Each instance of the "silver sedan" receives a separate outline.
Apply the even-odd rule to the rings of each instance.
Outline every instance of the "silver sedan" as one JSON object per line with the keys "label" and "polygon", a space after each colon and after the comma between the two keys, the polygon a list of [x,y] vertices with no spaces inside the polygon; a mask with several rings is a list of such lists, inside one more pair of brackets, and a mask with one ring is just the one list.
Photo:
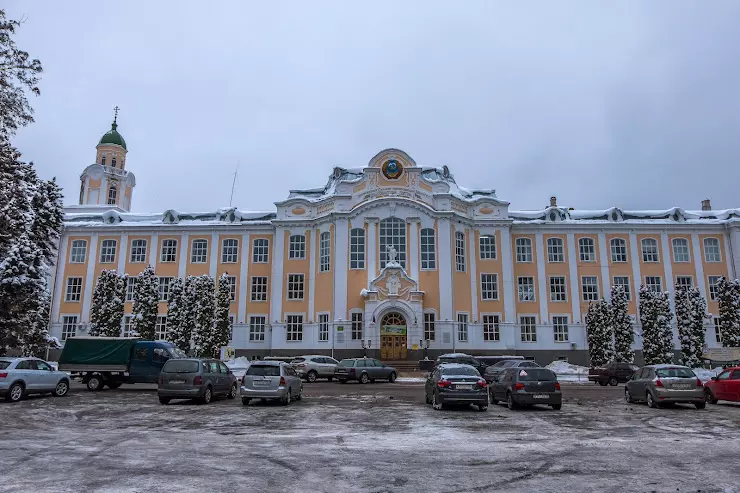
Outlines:
{"label": "silver sedan", "polygon": [[7,401],[18,402],[24,395],[44,393],[50,393],[54,396],[61,397],[67,395],[70,384],[70,377],[67,373],[55,370],[51,365],[41,359],[28,357],[20,358],[13,358],[1,357],[0,362],[0,396],[4,396]]}
{"label": "silver sedan", "polygon": [[685,403],[693,403],[697,409],[705,409],[706,403],[703,384],[690,368],[684,366],[667,364],[648,365],[634,373],[631,379],[627,381],[625,388],[625,402],[645,401],[649,407],[654,408],[664,404]]}

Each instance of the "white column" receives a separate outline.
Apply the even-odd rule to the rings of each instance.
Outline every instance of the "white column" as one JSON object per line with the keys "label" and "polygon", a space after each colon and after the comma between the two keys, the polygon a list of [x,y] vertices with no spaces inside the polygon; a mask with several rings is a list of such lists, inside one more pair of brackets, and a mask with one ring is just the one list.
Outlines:
{"label": "white column", "polygon": [[501,283],[503,288],[504,300],[504,322],[508,324],[512,324],[516,322],[516,303],[515,284],[513,273],[513,265],[514,261],[512,253],[511,240],[509,227],[505,227],[501,229],[501,243],[500,247],[502,263],[502,278]]}
{"label": "white column", "polygon": [[[439,278],[440,308],[440,320],[454,320],[452,291],[453,291],[452,269],[453,255],[451,251],[451,224],[449,218],[441,218],[437,220],[438,226],[438,246],[439,254],[438,258]],[[457,337],[453,329],[452,337]]]}
{"label": "white column", "polygon": [[183,233],[180,238],[179,253],[178,276],[179,277],[184,280],[186,273],[186,268],[188,256],[189,238],[187,233]]}
{"label": "white column", "polygon": [[104,172],[101,181],[101,183],[98,195],[97,205],[103,205],[107,204],[108,194],[108,183],[107,176]]}
{"label": "white column", "polygon": [[641,280],[641,274],[639,252],[637,244],[637,238],[635,232],[631,231],[629,234],[629,241],[630,257],[632,266],[634,290],[633,297],[636,303],[637,323],[639,323],[639,297],[640,287],[642,283]]}
{"label": "white column", "polygon": [[[69,238],[63,235],[60,237],[60,243],[59,254],[57,258],[57,271],[53,286],[52,303],[52,324],[59,323],[60,307],[64,289],[65,269],[67,263]],[[86,261],[90,264],[94,265],[96,261],[95,257],[92,257],[89,250],[86,257]],[[88,250],[92,248],[92,241],[90,241]]]}
{"label": "white column", "polygon": [[724,241],[725,253],[724,253],[726,261],[727,267],[728,277],[731,279],[736,279],[737,277],[734,267],[734,262],[731,245],[733,231],[728,229],[728,234],[723,236]]}
{"label": "white column", "polygon": [[316,321],[314,315],[315,299],[316,259],[317,249],[316,247],[317,241],[320,237],[320,230],[316,228],[312,228],[310,231],[310,236],[311,240],[308,246],[309,262],[308,285],[308,310],[306,322],[311,321]]}
{"label": "white column", "polygon": [[80,321],[88,322],[94,281],[94,276],[95,260],[97,256],[98,234],[93,232],[90,241],[89,259],[87,265],[86,275],[84,285],[85,286]]}
{"label": "white column", "polygon": [[270,282],[270,323],[273,324],[276,320],[281,322],[282,318],[283,277],[283,263],[285,244],[285,235],[282,227],[276,227],[273,240],[272,265]]}
{"label": "white column", "polygon": [[740,227],[733,225],[729,231],[727,241],[730,250],[733,254],[732,256],[728,255],[728,258],[732,257],[732,268],[729,272],[730,275],[734,280],[740,276]]}
{"label": "white column", "polygon": [[250,257],[250,233],[244,233],[241,238],[241,260],[239,276],[238,308],[237,317],[238,323],[243,323],[247,320],[246,315],[246,308],[247,298],[249,295],[249,285],[248,268]]}
{"label": "white column", "polygon": [[377,276],[376,268],[378,255],[376,250],[377,240],[377,228],[378,220],[373,218],[369,218],[365,221],[368,226],[366,251],[367,259],[367,276],[368,274],[367,286],[369,286],[371,281]]}
{"label": "white column", "polygon": [[118,245],[118,249],[117,256],[118,254],[117,271],[120,274],[125,274],[126,259],[128,254],[128,246],[129,244],[128,235],[124,233],[121,235],[120,240]]}
{"label": "white column", "polygon": [[548,324],[549,322],[548,304],[546,275],[545,270],[545,251],[543,235],[542,233],[536,233],[536,250],[537,272],[537,278],[538,296],[540,308],[540,324]]}
{"label": "white column", "polygon": [[[610,284],[611,286],[608,259],[609,259],[607,246],[605,233],[602,232],[598,234],[598,238],[600,258],[601,275],[603,296],[608,302],[610,299]],[[630,248],[631,252],[632,248]]]}
{"label": "white column", "polygon": [[666,231],[661,232],[661,239],[662,253],[661,253],[667,287],[667,291],[669,292],[669,298],[670,308],[673,313],[675,309],[674,304],[674,283],[672,271],[671,254],[668,235]]}
{"label": "white column", "polygon": [[211,242],[211,250],[209,274],[212,278],[215,278],[217,273],[217,263],[220,252],[219,235],[213,232]]}
{"label": "white column", "polygon": [[578,285],[578,275],[577,270],[578,254],[576,248],[576,242],[574,233],[570,232],[567,235],[568,262],[569,270],[570,296],[572,311],[572,323],[581,321],[580,300]]}
{"label": "white column", "polygon": [[349,233],[349,218],[340,218],[336,220],[335,225],[333,242],[334,246],[334,263],[333,267],[334,281],[334,302],[332,319],[336,320],[340,317],[347,320],[347,286],[348,280],[347,276],[349,253],[348,239]]}
{"label": "white column", "polygon": [[694,263],[696,274],[696,285],[704,299],[708,301],[709,300],[706,286],[706,281],[704,276],[702,252],[698,233],[692,233],[691,237]]}
{"label": "white column", "polygon": [[409,276],[417,282],[419,278],[419,267],[420,263],[419,254],[419,247],[420,243],[419,236],[419,226],[420,220],[417,218],[411,218],[407,221],[410,223],[410,237],[409,239],[410,255],[408,268]]}
{"label": "white column", "polygon": [[159,246],[158,241],[158,234],[154,233],[151,238],[151,243],[149,253],[149,263],[156,271],[157,259],[157,255]]}
{"label": "white column", "polygon": [[472,227],[469,231],[469,245],[468,252],[469,260],[468,258],[471,288],[471,299],[472,301],[470,322],[472,323],[477,320],[479,320],[478,306],[477,269],[477,262],[475,238],[475,231]]}

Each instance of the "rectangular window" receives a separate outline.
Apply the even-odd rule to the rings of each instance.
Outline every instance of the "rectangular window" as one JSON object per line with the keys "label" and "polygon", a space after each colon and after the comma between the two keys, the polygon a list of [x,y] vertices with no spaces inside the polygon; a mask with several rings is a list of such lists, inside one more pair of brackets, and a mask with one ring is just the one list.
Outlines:
{"label": "rectangular window", "polygon": [[534,278],[532,277],[518,277],[518,297],[519,301],[535,301]]}
{"label": "rectangular window", "polygon": [[516,238],[515,245],[516,243],[516,261],[519,263],[532,263],[532,244],[531,239],[527,238]]}
{"label": "rectangular window", "polygon": [[553,263],[560,263],[564,262],[564,253],[563,240],[560,238],[553,237],[547,239],[548,262]]}
{"label": "rectangular window", "polygon": [[134,296],[136,288],[136,285],[138,278],[136,277],[127,276],[126,293],[125,302],[134,302]]}
{"label": "rectangular window", "polygon": [[672,240],[673,255],[675,262],[690,262],[690,256],[688,240],[684,238],[676,238]]}
{"label": "rectangular window", "polygon": [[78,316],[62,316],[62,329],[61,340],[63,341],[71,337],[75,337],[78,323]]}
{"label": "rectangular window", "polygon": [[630,284],[628,276],[613,276],[613,286],[619,286],[623,287],[627,301],[631,301],[631,291]]}
{"label": "rectangular window", "polygon": [[498,300],[498,295],[497,274],[487,274],[483,273],[485,274],[481,274],[481,296],[482,300]]}
{"label": "rectangular window", "polygon": [[423,228],[421,231],[420,242],[421,252],[421,270],[431,270],[436,269],[436,253],[435,230],[431,228]]}
{"label": "rectangular window", "polygon": [[583,262],[593,262],[596,260],[595,251],[595,244],[593,238],[579,238],[579,250],[580,260]]}
{"label": "rectangular window", "polygon": [[229,288],[230,295],[230,299],[232,302],[236,301],[237,291],[237,280],[236,276],[227,276],[227,281]]}
{"label": "rectangular window", "polygon": [[255,302],[266,301],[267,299],[267,276],[253,276],[251,279],[251,301]]}
{"label": "rectangular window", "polygon": [[396,261],[400,264],[402,268],[406,269],[406,222],[400,218],[392,217],[380,220],[379,228],[380,268],[385,268],[386,264],[389,260],[389,248],[393,247],[396,252]]}
{"label": "rectangular window", "polygon": [[627,262],[627,254],[626,243],[624,239],[620,238],[615,238],[610,241],[610,245],[612,262]]}
{"label": "rectangular window", "polygon": [[191,263],[206,263],[208,255],[208,240],[204,239],[194,239],[192,242],[191,259]]}
{"label": "rectangular window", "polygon": [[662,292],[662,281],[661,277],[657,276],[645,276],[645,285],[648,290],[655,292]]}
{"label": "rectangular window", "polygon": [[350,269],[365,269],[365,232],[364,228],[353,228],[350,233]]}
{"label": "rectangular window", "polygon": [[122,337],[132,337],[133,333],[133,315],[124,315],[123,320],[123,324]]}
{"label": "rectangular window", "polygon": [[556,302],[563,302],[567,301],[566,286],[566,278],[563,276],[551,276],[550,279],[550,297],[551,301]]}
{"label": "rectangular window", "polygon": [[459,313],[457,316],[458,328],[457,334],[458,338],[457,337],[458,342],[468,342],[468,314]]}
{"label": "rectangular window", "polygon": [[484,260],[489,259],[496,259],[497,252],[496,251],[496,239],[494,235],[481,235],[479,239],[479,249],[480,259]]}
{"label": "rectangular window", "polygon": [[170,285],[173,279],[172,277],[158,277],[159,283],[158,287],[159,297],[159,302],[169,302],[169,297]]}
{"label": "rectangular window", "polygon": [[659,262],[658,247],[657,240],[651,238],[647,238],[642,240],[642,248],[643,262],[650,262],[652,263]]}
{"label": "rectangular window", "polygon": [[266,316],[250,316],[249,321],[249,338],[250,342],[262,342],[265,340],[265,336]]}
{"label": "rectangular window", "polygon": [[435,314],[427,311],[424,315],[424,337],[425,341],[435,341]]}
{"label": "rectangular window", "polygon": [[499,315],[483,315],[483,331],[484,341],[500,341],[500,337],[499,322],[500,322]]}
{"label": "rectangular window", "polygon": [[363,313],[359,312],[352,312],[351,315],[351,334],[352,340],[363,340]]}
{"label": "rectangular window", "polygon": [[718,238],[705,238],[703,243],[704,243],[705,262],[710,263],[717,263],[721,262],[721,258],[719,242]]}
{"label": "rectangular window", "polygon": [[158,315],[156,320],[155,331],[155,340],[167,340],[167,315]]}
{"label": "rectangular window", "polygon": [[306,239],[305,235],[291,235],[289,239],[289,259],[305,259],[306,255]]}
{"label": "rectangular window", "polygon": [[303,315],[287,315],[286,338],[287,341],[303,341]]}
{"label": "rectangular window", "polygon": [[160,261],[164,263],[175,262],[177,258],[177,246],[178,242],[174,239],[163,239],[161,245],[161,252]]}
{"label": "rectangular window", "polygon": [[237,263],[238,261],[239,239],[227,238],[222,241],[222,263]]}
{"label": "rectangular window", "polygon": [[554,342],[568,342],[568,316],[553,316],[553,324]]}
{"label": "rectangular window", "polygon": [[677,276],[676,279],[676,284],[677,288],[681,289],[684,288],[689,288],[693,287],[693,280],[692,276]]}
{"label": "rectangular window", "polygon": [[71,242],[70,259],[70,263],[84,263],[86,259],[87,241],[85,240],[74,240]]}
{"label": "rectangular window", "polygon": [[536,321],[534,316],[520,316],[520,320],[521,342],[537,342]]}
{"label": "rectangular window", "polygon": [[147,240],[143,239],[135,239],[131,241],[130,263],[145,263],[147,260]]}
{"label": "rectangular window", "polygon": [[330,271],[331,256],[330,253],[331,252],[330,245],[330,232],[325,232],[320,234],[320,272],[326,272]]}
{"label": "rectangular window", "polygon": [[598,301],[599,295],[598,278],[595,276],[582,276],[582,300],[586,302],[594,301]]}
{"label": "rectangular window", "polygon": [[464,233],[460,232],[455,232],[455,259],[456,271],[461,272],[466,272],[465,247],[465,237]]}
{"label": "rectangular window", "polygon": [[318,315],[319,327],[319,341],[324,342],[329,341],[329,314],[324,313]]}
{"label": "rectangular window", "polygon": [[78,302],[81,300],[82,286],[82,277],[68,277],[66,285],[65,302]]}
{"label": "rectangular window", "polygon": [[269,251],[269,239],[255,239],[253,242],[253,263],[268,263]]}
{"label": "rectangular window", "polygon": [[715,335],[715,339],[716,343],[720,344],[722,343],[721,328],[721,319],[718,317],[714,317],[713,320],[714,329]]}
{"label": "rectangular window", "polygon": [[100,259],[100,263],[114,263],[116,258],[117,240],[103,240],[101,244]]}
{"label": "rectangular window", "polygon": [[304,274],[288,274],[288,287],[287,300],[304,300]]}
{"label": "rectangular window", "polygon": [[718,286],[717,286],[722,276],[708,276],[708,287],[711,301],[716,301],[719,299]]}

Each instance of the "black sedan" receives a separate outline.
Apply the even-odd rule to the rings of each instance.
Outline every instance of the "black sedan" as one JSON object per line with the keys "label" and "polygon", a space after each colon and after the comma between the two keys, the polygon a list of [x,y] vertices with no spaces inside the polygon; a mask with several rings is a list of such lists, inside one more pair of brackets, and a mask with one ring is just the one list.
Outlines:
{"label": "black sedan", "polygon": [[506,360],[500,361],[491,366],[489,366],[484,370],[483,376],[489,385],[500,377],[507,368],[538,368],[541,366],[535,362],[530,360],[513,359],[511,360]]}
{"label": "black sedan", "polygon": [[562,406],[562,397],[560,385],[554,372],[544,368],[510,368],[505,370],[498,380],[491,384],[489,388],[490,402],[495,405],[500,401],[506,402],[509,408],[513,410],[521,406],[527,406],[537,404],[549,405],[555,410],[560,410]]}
{"label": "black sedan", "polygon": [[425,399],[427,404],[431,404],[435,410],[441,410],[446,404],[476,404],[479,411],[486,411],[488,406],[488,390],[486,382],[480,375],[476,368],[470,365],[452,363],[438,365],[427,377],[425,388]]}

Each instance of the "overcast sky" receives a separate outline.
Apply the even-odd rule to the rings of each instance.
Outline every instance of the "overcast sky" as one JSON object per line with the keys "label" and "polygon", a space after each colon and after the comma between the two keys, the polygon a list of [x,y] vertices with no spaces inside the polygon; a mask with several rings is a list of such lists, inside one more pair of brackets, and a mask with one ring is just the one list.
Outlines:
{"label": "overcast sky", "polygon": [[120,106],[119,128],[129,147],[127,166],[137,177],[132,211],[211,210],[228,205],[233,173],[238,160],[240,173],[233,204],[243,209],[269,210],[293,188],[323,187],[334,166],[361,167],[385,147],[402,148],[421,166],[449,166],[459,185],[493,189],[515,209],[543,208],[553,194],[561,205],[579,208],[699,208],[701,199],[711,198],[714,208],[740,207],[740,3],[734,0],[707,2],[493,2],[374,1],[370,2],[262,2],[248,1],[14,2],[6,6],[9,18],[27,18],[16,37],[18,45],[40,59],[45,69],[39,98],[32,98],[37,121],[19,133],[14,143],[45,177],[56,176],[66,191],[67,203],[76,203],[81,170],[94,161],[96,141],[109,129],[114,105]]}

